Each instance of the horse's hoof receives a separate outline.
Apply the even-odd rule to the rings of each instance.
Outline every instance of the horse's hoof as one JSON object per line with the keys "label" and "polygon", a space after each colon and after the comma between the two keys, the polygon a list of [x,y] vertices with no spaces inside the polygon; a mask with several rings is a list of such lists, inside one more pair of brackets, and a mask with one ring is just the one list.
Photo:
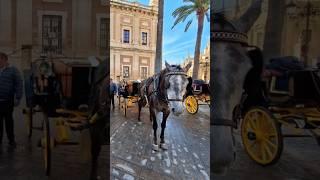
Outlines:
{"label": "horse's hoof", "polygon": [[138,121],[138,125],[142,125],[142,122],[140,121]]}
{"label": "horse's hoof", "polygon": [[160,146],[160,148],[164,150],[168,150],[168,148],[167,144],[163,143],[161,143]]}
{"label": "horse's hoof", "polygon": [[155,151],[159,151],[159,145],[153,144],[152,147],[153,150]]}

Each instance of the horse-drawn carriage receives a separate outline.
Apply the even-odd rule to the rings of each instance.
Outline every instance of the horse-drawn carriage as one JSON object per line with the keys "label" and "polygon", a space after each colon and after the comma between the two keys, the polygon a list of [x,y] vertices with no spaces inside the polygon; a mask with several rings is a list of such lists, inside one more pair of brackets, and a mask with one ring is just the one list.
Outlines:
{"label": "horse-drawn carriage", "polygon": [[139,91],[141,81],[137,80],[133,80],[125,81],[127,80],[122,80],[119,86],[120,86],[118,89],[118,99],[119,107],[123,112],[126,117],[127,115],[127,110],[129,107],[133,107],[131,106],[138,101]]}
{"label": "horse-drawn carriage", "polygon": [[288,137],[315,137],[320,146],[320,134],[319,130],[320,126],[320,74],[319,70],[313,69],[304,69],[289,70],[283,73],[270,73],[265,74],[266,92],[266,96],[267,102],[265,106],[258,106],[244,107],[247,98],[245,94],[243,94],[240,104],[236,106],[233,115],[233,119],[238,122],[241,121],[241,135],[243,144],[248,155],[257,163],[263,165],[269,165],[275,163],[280,158],[283,148],[283,138]]}
{"label": "horse-drawn carriage", "polygon": [[185,100],[185,106],[187,110],[190,114],[195,114],[198,112],[199,106],[200,105],[209,105],[210,107],[210,85],[204,81],[202,80],[193,80],[191,89],[188,91],[190,91],[187,96]]}
{"label": "horse-drawn carriage", "polygon": [[[27,125],[28,137],[31,138],[33,129],[41,130],[44,134],[39,141],[38,146],[43,148],[45,169],[46,175],[50,175],[51,163],[51,152],[53,148],[58,145],[78,145],[80,142],[72,142],[70,136],[71,131],[78,131],[83,132],[82,130],[90,128],[95,123],[91,113],[92,108],[89,101],[94,99],[93,89],[97,89],[97,84],[102,82],[106,74],[106,71],[102,76],[100,71],[104,71],[101,62],[99,66],[87,60],[83,60],[75,61],[59,59],[49,59],[45,57],[41,57],[30,64],[32,67],[24,72],[26,97],[26,107],[23,111]],[[36,113],[41,115],[41,127],[34,127]],[[55,128],[50,127],[53,123],[49,122],[54,122]]]}

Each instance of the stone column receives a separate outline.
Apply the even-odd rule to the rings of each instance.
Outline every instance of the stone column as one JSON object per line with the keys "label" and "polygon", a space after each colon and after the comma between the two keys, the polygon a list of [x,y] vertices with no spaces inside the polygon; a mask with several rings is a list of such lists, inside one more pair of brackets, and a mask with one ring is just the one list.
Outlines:
{"label": "stone column", "polygon": [[12,4],[11,0],[0,0],[0,44],[2,47],[6,47],[10,46],[11,41],[12,27],[12,11],[11,13],[12,8]]}
{"label": "stone column", "polygon": [[25,44],[32,44],[32,36],[33,38],[32,31],[32,0],[17,0],[17,7],[16,14],[17,12],[16,31],[17,38],[16,47],[19,48]]}
{"label": "stone column", "polygon": [[74,52],[75,52],[81,56],[87,57],[90,53],[95,51],[91,46],[91,33],[92,27],[91,22],[92,16],[91,12],[92,8],[92,1],[90,0],[73,0],[73,10],[72,14],[73,20],[73,34],[72,38],[73,40]]}

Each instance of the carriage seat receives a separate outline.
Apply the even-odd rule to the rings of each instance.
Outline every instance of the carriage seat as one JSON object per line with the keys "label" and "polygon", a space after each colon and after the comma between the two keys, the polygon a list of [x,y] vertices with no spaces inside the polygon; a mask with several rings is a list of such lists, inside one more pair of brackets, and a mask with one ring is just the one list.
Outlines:
{"label": "carriage seat", "polygon": [[193,89],[193,93],[196,94],[202,94],[205,90],[206,92],[206,82],[203,80],[193,80],[193,84],[192,85]]}
{"label": "carriage seat", "polygon": [[291,73],[291,77],[293,78],[292,91],[291,96],[296,103],[302,103],[307,105],[309,104],[313,104],[318,105],[320,101],[320,84],[319,71],[315,70],[303,70],[301,71],[295,71]]}
{"label": "carriage seat", "polygon": [[294,80],[295,82],[293,75],[292,77],[290,72],[303,70],[304,66],[302,62],[297,59],[296,57],[291,56],[287,56],[285,57],[279,57],[271,59],[270,59],[269,63],[265,68],[263,74],[263,78],[267,79],[268,95],[269,100],[271,103],[282,104],[286,103],[292,99],[294,95]]}
{"label": "carriage seat", "polygon": [[271,79],[268,97],[270,101],[270,105],[294,105],[303,104],[307,106],[310,105],[314,105],[320,103],[320,79],[317,71],[302,70],[300,71],[290,71],[286,79],[282,77],[273,76]]}

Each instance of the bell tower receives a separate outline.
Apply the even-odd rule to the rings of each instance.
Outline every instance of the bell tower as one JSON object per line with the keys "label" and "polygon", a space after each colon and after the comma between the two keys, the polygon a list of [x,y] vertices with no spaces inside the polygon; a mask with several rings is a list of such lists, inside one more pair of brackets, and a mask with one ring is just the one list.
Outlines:
{"label": "bell tower", "polygon": [[154,9],[158,9],[158,0],[150,0],[149,2],[149,6],[150,6]]}

